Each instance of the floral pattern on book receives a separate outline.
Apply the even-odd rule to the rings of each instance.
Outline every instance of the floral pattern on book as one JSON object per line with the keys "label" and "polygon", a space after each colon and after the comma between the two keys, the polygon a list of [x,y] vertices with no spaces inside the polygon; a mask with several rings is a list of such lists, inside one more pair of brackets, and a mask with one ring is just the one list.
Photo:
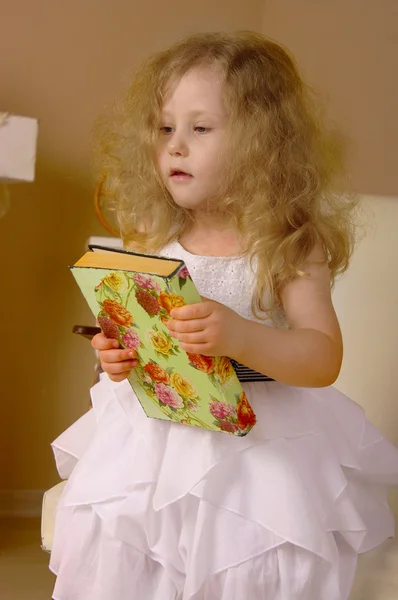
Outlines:
{"label": "floral pattern on book", "polygon": [[[213,357],[182,352],[178,342],[170,335],[167,326],[173,308],[185,306],[185,298],[171,290],[167,281],[162,278],[136,273],[117,272],[107,273],[94,288],[95,299],[99,309],[97,321],[106,336],[117,340],[121,347],[137,351],[138,367],[132,370],[129,379],[135,383],[137,394],[147,398],[150,403],[154,403],[162,418],[188,425],[194,425],[210,430],[216,430],[239,436],[246,435],[255,424],[256,418],[244,392],[238,394],[233,390],[237,383],[235,372],[230,360],[225,357]],[[184,266],[176,275],[177,283],[181,291],[189,276],[188,270]],[[206,386],[202,391],[201,383],[203,375],[207,375]],[[229,401],[220,400],[228,387]],[[177,362],[171,361],[172,357],[179,357]]]}
{"label": "floral pattern on book", "polygon": [[236,396],[237,402],[236,407],[225,402],[219,401],[214,398],[213,397],[209,407],[210,412],[215,418],[214,424],[223,431],[240,435],[244,435],[256,424],[256,416],[250,405],[244,391],[241,394]]}
{"label": "floral pattern on book", "polygon": [[225,386],[232,377],[236,374],[229,359],[225,357],[210,357],[199,354],[195,354],[187,353],[190,364],[192,367],[205,373],[209,376],[213,383],[216,387]]}
{"label": "floral pattern on book", "polygon": [[194,420],[201,427],[209,428],[195,414],[198,409],[199,396],[197,391],[191,381],[186,377],[177,372],[172,368],[165,369],[155,362],[151,360],[141,368],[141,366],[134,370],[133,376],[140,384],[148,396],[158,403],[165,415],[172,419],[184,424],[192,424]]}

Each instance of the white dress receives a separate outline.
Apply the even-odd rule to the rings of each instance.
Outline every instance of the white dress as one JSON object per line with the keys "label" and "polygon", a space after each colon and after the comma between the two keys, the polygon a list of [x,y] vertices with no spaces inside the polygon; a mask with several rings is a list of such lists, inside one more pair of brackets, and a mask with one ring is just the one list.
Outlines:
{"label": "white dress", "polygon": [[[309,389],[290,387],[273,381],[243,384],[257,417],[257,426],[244,438],[147,418],[127,381],[113,384],[105,374],[92,391],[93,408],[52,443],[58,468],[62,478],[69,478],[58,508],[50,567],[57,576],[54,594],[55,600],[347,600],[355,571],[357,557],[394,535],[394,520],[386,501],[387,486],[398,484],[398,452],[366,419],[360,407],[333,388]],[[246,318],[253,318],[251,311],[252,275],[245,257],[214,258],[194,256],[174,242],[162,254],[184,259],[201,294],[227,305]]]}

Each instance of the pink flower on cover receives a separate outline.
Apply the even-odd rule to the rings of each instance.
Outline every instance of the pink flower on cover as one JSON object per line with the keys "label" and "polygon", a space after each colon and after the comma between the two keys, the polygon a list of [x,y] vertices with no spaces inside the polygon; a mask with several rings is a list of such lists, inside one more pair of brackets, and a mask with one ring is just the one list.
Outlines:
{"label": "pink flower on cover", "polygon": [[178,277],[183,279],[187,279],[189,276],[189,272],[186,266],[184,266],[178,273]]}
{"label": "pink flower on cover", "polygon": [[221,430],[230,433],[234,433],[239,430],[239,426],[235,423],[228,421],[220,421],[218,424]]}
{"label": "pink flower on cover", "polygon": [[222,420],[235,415],[235,410],[233,406],[223,402],[219,401],[212,401],[209,406],[210,413],[217,419]]}
{"label": "pink flower on cover", "polygon": [[156,291],[156,292],[160,293],[161,289],[159,284],[156,281],[149,277],[146,277],[141,274],[137,273],[138,274],[135,274],[133,278],[135,283],[140,287],[144,289]]}
{"label": "pink flower on cover", "polygon": [[175,390],[169,386],[162,383],[156,383],[154,387],[155,387],[155,392],[159,400],[164,404],[166,404],[176,409],[184,407],[183,400]]}
{"label": "pink flower on cover", "polygon": [[132,329],[129,329],[124,335],[122,338],[122,342],[125,347],[131,349],[138,350],[140,346],[141,342],[139,335]]}

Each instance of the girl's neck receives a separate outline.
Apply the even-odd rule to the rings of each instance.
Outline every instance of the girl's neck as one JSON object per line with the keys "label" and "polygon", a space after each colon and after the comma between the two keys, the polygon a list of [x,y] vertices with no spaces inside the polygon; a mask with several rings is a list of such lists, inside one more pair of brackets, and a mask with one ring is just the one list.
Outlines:
{"label": "girl's neck", "polygon": [[223,224],[204,219],[196,220],[192,228],[188,231],[180,236],[179,243],[190,253],[202,256],[234,256],[241,255],[244,250],[241,238],[237,229],[229,224]]}

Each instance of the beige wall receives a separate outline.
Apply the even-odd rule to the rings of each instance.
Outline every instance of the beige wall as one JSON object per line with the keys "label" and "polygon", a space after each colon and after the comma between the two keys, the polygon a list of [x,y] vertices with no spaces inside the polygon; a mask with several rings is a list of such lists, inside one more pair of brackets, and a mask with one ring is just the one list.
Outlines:
{"label": "beige wall", "polygon": [[398,191],[397,151],[398,129],[397,107],[398,103],[398,2],[394,0],[367,1],[363,0],[266,0],[263,17],[263,33],[278,40],[290,48],[297,59],[309,83],[317,89],[328,103],[329,112],[351,139],[350,156],[350,167],[355,188],[362,193],[380,195],[396,195]]}
{"label": "beige wall", "polygon": [[92,380],[92,355],[88,342],[72,335],[71,330],[74,323],[93,323],[67,268],[80,254],[89,235],[103,233],[93,214],[89,137],[92,122],[102,107],[119,91],[124,74],[148,54],[193,31],[247,28],[254,28],[262,20],[263,0],[202,0],[196,3],[179,0],[146,2],[99,0],[71,0],[66,3],[51,3],[45,0],[3,0],[1,11],[0,110],[40,117],[37,180],[35,184],[12,186],[12,205],[9,214],[0,221],[0,306],[2,342],[0,352],[1,407],[0,464],[0,489],[37,489],[49,487],[57,480],[48,443],[86,409],[88,389]]}

